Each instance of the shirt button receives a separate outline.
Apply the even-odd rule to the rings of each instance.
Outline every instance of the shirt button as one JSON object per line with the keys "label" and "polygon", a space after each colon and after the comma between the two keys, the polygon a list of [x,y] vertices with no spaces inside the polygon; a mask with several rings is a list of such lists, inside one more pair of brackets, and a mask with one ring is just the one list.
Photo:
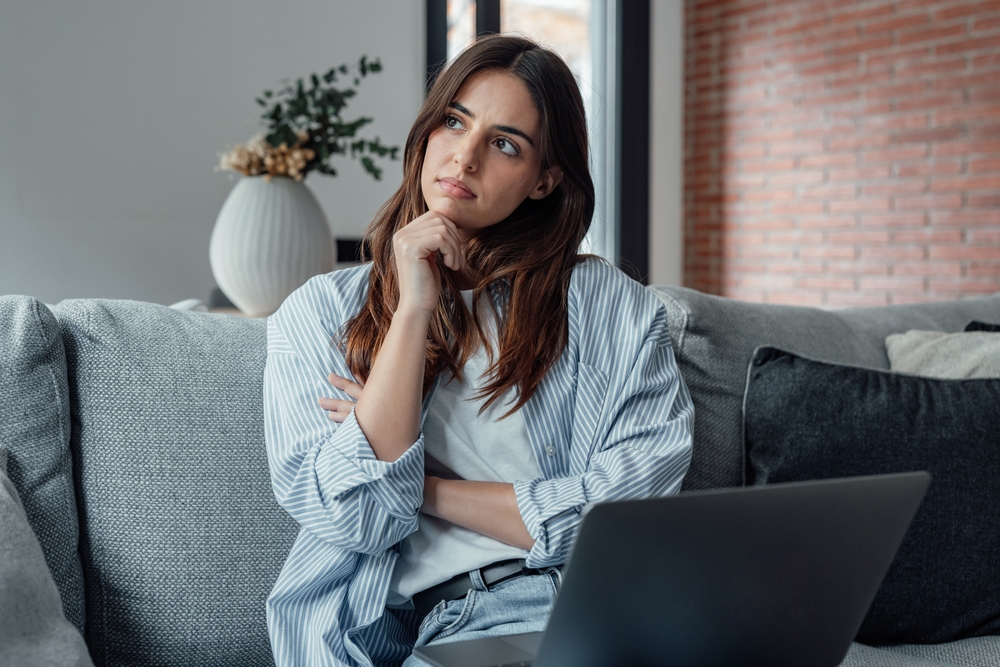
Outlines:
{"label": "shirt button", "polygon": [[546,455],[549,457],[554,457],[556,453],[556,449],[554,446],[550,445],[546,447]]}

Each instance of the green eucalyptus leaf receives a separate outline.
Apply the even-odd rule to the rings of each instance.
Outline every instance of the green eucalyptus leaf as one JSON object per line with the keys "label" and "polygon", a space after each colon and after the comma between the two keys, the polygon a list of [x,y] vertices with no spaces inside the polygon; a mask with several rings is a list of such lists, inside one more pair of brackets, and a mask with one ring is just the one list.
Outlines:
{"label": "green eucalyptus leaf", "polygon": [[361,159],[362,166],[376,181],[381,180],[381,170],[370,157],[366,156]]}

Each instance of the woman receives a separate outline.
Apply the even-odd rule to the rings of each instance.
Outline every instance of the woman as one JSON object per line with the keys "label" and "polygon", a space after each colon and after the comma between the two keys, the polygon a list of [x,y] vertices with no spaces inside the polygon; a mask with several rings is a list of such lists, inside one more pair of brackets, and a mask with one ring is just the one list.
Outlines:
{"label": "woman", "polygon": [[277,665],[420,665],[412,645],[539,630],[545,623],[584,508],[592,502],[670,494],[678,491],[690,458],[693,407],[675,365],[663,308],[649,292],[603,261],[577,254],[594,210],[583,104],[574,78],[560,57],[525,39],[499,35],[478,41],[439,75],[407,139],[403,184],[373,219],[367,238],[371,262],[315,278],[291,295],[268,323],[268,358],[265,377],[266,437],[275,495],[303,527],[268,601],[269,629]]}

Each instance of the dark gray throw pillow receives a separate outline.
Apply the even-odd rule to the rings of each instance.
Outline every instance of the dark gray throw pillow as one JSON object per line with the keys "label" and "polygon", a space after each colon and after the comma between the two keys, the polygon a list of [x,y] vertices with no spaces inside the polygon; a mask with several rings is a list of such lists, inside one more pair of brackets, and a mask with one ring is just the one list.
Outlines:
{"label": "dark gray throw pillow", "polygon": [[972,332],[976,331],[989,332],[1000,332],[1000,324],[995,324],[978,321],[972,321],[965,327],[965,332]]}
{"label": "dark gray throw pillow", "polygon": [[744,420],[749,482],[759,484],[920,470],[929,470],[934,479],[856,638],[866,644],[934,643],[1000,633],[1000,474],[1000,379],[943,380],[819,362],[766,346],[757,350],[750,365],[744,408]]}

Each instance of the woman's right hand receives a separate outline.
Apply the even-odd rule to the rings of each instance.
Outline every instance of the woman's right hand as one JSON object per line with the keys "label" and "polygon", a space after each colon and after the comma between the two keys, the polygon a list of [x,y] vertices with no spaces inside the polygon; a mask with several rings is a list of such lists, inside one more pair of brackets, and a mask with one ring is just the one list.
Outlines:
{"label": "woman's right hand", "polygon": [[437,254],[441,253],[443,265],[455,271],[464,271],[465,263],[461,234],[453,222],[435,211],[429,211],[412,221],[393,235],[393,244],[399,288],[399,304],[396,310],[415,309],[429,315],[437,308],[441,287],[440,273],[436,262]]}

